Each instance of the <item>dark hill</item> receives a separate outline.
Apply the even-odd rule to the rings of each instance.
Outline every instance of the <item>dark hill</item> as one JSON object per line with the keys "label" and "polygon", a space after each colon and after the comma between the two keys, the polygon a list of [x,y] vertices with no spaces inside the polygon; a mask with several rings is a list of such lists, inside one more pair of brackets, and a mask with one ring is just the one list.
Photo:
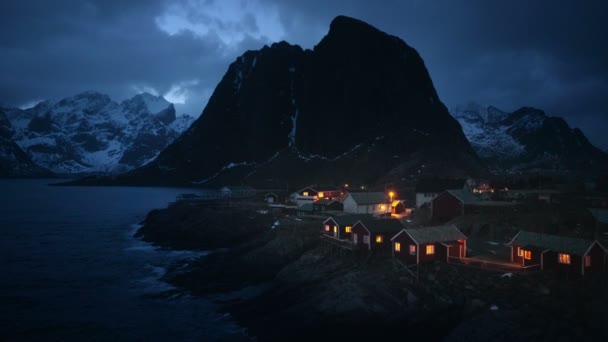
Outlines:
{"label": "dark hill", "polygon": [[333,20],[329,32],[312,51],[282,42],[244,53],[232,64],[215,90],[201,116],[187,131],[148,165],[119,177],[115,181],[122,184],[195,184],[213,185],[244,182],[255,185],[264,182],[279,184],[360,182],[369,183],[406,179],[424,173],[442,174],[451,176],[478,174],[484,170],[456,120],[452,118],[438,96],[423,61],[417,52],[400,39],[382,32],[359,20],[340,16]]}

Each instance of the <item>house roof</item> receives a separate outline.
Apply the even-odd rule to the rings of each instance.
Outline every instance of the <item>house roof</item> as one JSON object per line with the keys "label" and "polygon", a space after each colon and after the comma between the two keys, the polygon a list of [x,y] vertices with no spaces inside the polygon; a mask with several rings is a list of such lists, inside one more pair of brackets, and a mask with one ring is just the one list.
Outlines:
{"label": "house roof", "polygon": [[372,233],[396,233],[404,229],[404,225],[397,219],[389,218],[386,219],[370,217],[369,216],[359,221]]}
{"label": "house roof", "polygon": [[588,208],[589,211],[599,223],[608,223],[608,209],[596,208]]}
{"label": "house roof", "polygon": [[465,204],[475,204],[479,202],[479,198],[474,194],[470,191],[466,190],[459,189],[461,190],[445,190],[461,201]]}
{"label": "house roof", "polygon": [[348,196],[349,194],[358,205],[377,204],[384,203],[388,203],[389,199],[387,195],[383,192],[348,192]]}
{"label": "house roof", "polygon": [[335,191],[339,191],[340,189],[335,186],[323,185],[318,185],[320,186],[314,185],[310,185],[312,186],[307,186],[298,190],[297,192],[301,192],[301,191],[309,189],[317,192],[324,192]]}
{"label": "house roof", "polygon": [[539,249],[548,249],[557,252],[563,252],[583,256],[587,251],[596,241],[587,239],[568,237],[548,234],[544,234],[525,231],[520,231],[508,245],[535,247]]}
{"label": "house roof", "polygon": [[415,189],[415,193],[438,193],[442,192],[446,190],[455,189],[460,189],[464,188],[466,180],[462,179],[422,179],[417,182]]}
{"label": "house roof", "polygon": [[426,227],[411,229],[404,229],[403,231],[407,233],[413,240],[419,244],[435,243],[440,242],[446,242],[455,241],[468,238],[455,226],[453,225],[445,225],[439,226]]}
{"label": "house roof", "polygon": [[222,191],[223,191],[227,190],[233,192],[254,191],[256,190],[252,187],[250,186],[225,186],[220,189]]}
{"label": "house roof", "polygon": [[334,202],[338,202],[336,200],[330,199],[321,199],[316,201],[315,200],[314,204],[321,205],[328,205]]}
{"label": "house roof", "polygon": [[348,215],[344,215],[331,217],[327,220],[331,219],[336,222],[339,226],[353,225],[357,222],[361,220],[363,220],[370,217],[372,215],[368,214],[352,214]]}
{"label": "house roof", "polygon": [[297,208],[298,211],[307,211],[311,212],[314,211],[313,204],[311,203],[305,203]]}

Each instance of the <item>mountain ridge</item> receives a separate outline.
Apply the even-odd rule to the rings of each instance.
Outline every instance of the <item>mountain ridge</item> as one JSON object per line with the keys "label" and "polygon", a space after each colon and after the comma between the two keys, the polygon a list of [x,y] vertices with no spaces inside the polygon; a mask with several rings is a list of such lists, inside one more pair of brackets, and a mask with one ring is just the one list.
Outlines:
{"label": "mountain ridge", "polygon": [[258,184],[270,179],[278,184],[316,181],[337,183],[347,180],[369,183],[400,180],[427,172],[444,172],[462,174],[484,173],[484,169],[461,130],[438,97],[423,60],[415,50],[397,37],[389,35],[359,20],[340,16],[332,21],[328,34],[310,51],[283,41],[257,50],[247,51],[233,62],[216,88],[202,114],[185,133],[159,154],[158,158],[143,167],[117,177],[114,181],[121,184],[159,184],[169,182],[177,184],[249,183]]}
{"label": "mountain ridge", "polygon": [[502,111],[495,107],[470,104],[454,108],[451,113],[460,123],[465,134],[480,157],[485,160],[496,173],[552,173],[568,175],[596,175],[608,171],[608,154],[592,145],[579,128],[571,128],[562,117],[547,115],[543,110],[531,107],[522,107],[510,113]]}
{"label": "mountain ridge", "polygon": [[112,100],[108,95],[95,91],[85,91],[72,96],[56,100],[46,100],[29,109],[5,108],[10,121],[15,129],[12,138],[30,157],[34,162],[59,174],[97,173],[114,173],[127,171],[140,166],[152,159],[173,140],[194,120],[190,117],[184,116],[176,117],[174,105],[159,97],[148,94],[138,94],[119,103]]}

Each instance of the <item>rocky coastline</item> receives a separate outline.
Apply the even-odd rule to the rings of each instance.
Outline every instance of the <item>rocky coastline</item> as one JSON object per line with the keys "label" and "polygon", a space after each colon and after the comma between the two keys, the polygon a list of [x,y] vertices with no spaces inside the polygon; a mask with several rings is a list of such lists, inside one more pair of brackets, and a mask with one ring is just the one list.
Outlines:
{"label": "rocky coastline", "polygon": [[213,252],[189,264],[186,269],[167,273],[166,281],[194,295],[210,298],[219,303],[224,311],[232,315],[259,341],[311,338],[334,338],[360,340],[400,336],[452,341],[512,340],[577,340],[592,338],[605,339],[608,335],[608,294],[606,277],[583,279],[567,279],[552,273],[512,274],[443,263],[422,266],[414,275],[406,271],[388,256],[357,255],[323,243],[319,237],[320,218],[302,218],[275,213],[260,204],[232,202],[230,206],[180,203],[149,213],[137,235],[145,240],[161,246],[176,249],[205,249]]}

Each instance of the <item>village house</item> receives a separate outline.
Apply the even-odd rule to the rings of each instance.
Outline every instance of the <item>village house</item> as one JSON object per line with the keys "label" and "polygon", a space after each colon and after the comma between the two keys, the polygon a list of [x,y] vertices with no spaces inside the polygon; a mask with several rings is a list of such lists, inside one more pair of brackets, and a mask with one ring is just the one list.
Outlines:
{"label": "village house", "polygon": [[605,247],[596,240],[591,240],[547,234],[536,233],[525,231],[520,231],[508,244],[511,248],[511,262],[520,263],[523,267],[530,266],[539,265],[541,270],[553,270],[570,273],[584,275],[589,273],[604,272],[605,268],[607,251]]}
{"label": "village house", "polygon": [[376,251],[383,251],[388,252],[391,248],[390,237],[394,235],[405,227],[398,219],[390,218],[385,219],[379,218],[368,218],[362,219],[355,223],[352,229],[352,241],[355,246],[363,250]]}
{"label": "village house", "polygon": [[338,199],[342,197],[342,192],[339,188],[332,186],[325,186],[321,187],[313,186],[309,186],[299,190],[295,192],[290,195],[290,200],[300,206],[306,203],[311,203],[318,199]]}
{"label": "village house", "polygon": [[352,214],[350,215],[334,216],[327,219],[323,222],[322,227],[322,232],[324,235],[332,237],[338,239],[348,240],[352,240],[352,228],[359,220],[363,220],[370,215],[356,214]]}
{"label": "village house", "polygon": [[463,190],[468,188],[466,180],[462,179],[421,179],[416,185],[415,189],[416,199],[416,209],[427,203],[431,204],[433,199],[446,190]]}
{"label": "village house", "polygon": [[389,196],[382,192],[348,192],[343,201],[344,212],[356,214],[372,214],[374,215],[391,214],[391,204]]}
{"label": "village house", "polygon": [[314,211],[318,212],[333,211],[343,211],[343,204],[340,202],[336,200],[330,199],[320,199],[313,202],[313,207]]}
{"label": "village house", "polygon": [[519,205],[518,203],[502,201],[496,201],[484,200],[480,197],[484,195],[475,194],[468,190],[447,190],[432,200],[431,211],[431,216],[435,222],[447,222],[454,218],[465,215],[487,213],[497,214],[510,212]]}
{"label": "village house", "polygon": [[407,265],[418,264],[425,264],[430,263],[436,260],[448,261],[448,258],[462,258],[466,257],[466,242],[467,238],[458,228],[453,225],[445,225],[443,226],[426,227],[414,229],[403,229],[391,238],[393,256]]}
{"label": "village house", "polygon": [[264,201],[270,204],[279,202],[279,198],[278,194],[270,192],[272,193],[269,193],[265,194],[264,199]]}
{"label": "village house", "polygon": [[240,198],[248,197],[252,197],[256,195],[256,191],[253,187],[249,186],[225,186],[221,188],[220,187],[219,191],[222,197],[242,197]]}
{"label": "village house", "polygon": [[295,209],[296,216],[303,216],[314,215],[315,213],[315,211],[312,203],[307,203],[300,206],[296,206],[298,207]]}

